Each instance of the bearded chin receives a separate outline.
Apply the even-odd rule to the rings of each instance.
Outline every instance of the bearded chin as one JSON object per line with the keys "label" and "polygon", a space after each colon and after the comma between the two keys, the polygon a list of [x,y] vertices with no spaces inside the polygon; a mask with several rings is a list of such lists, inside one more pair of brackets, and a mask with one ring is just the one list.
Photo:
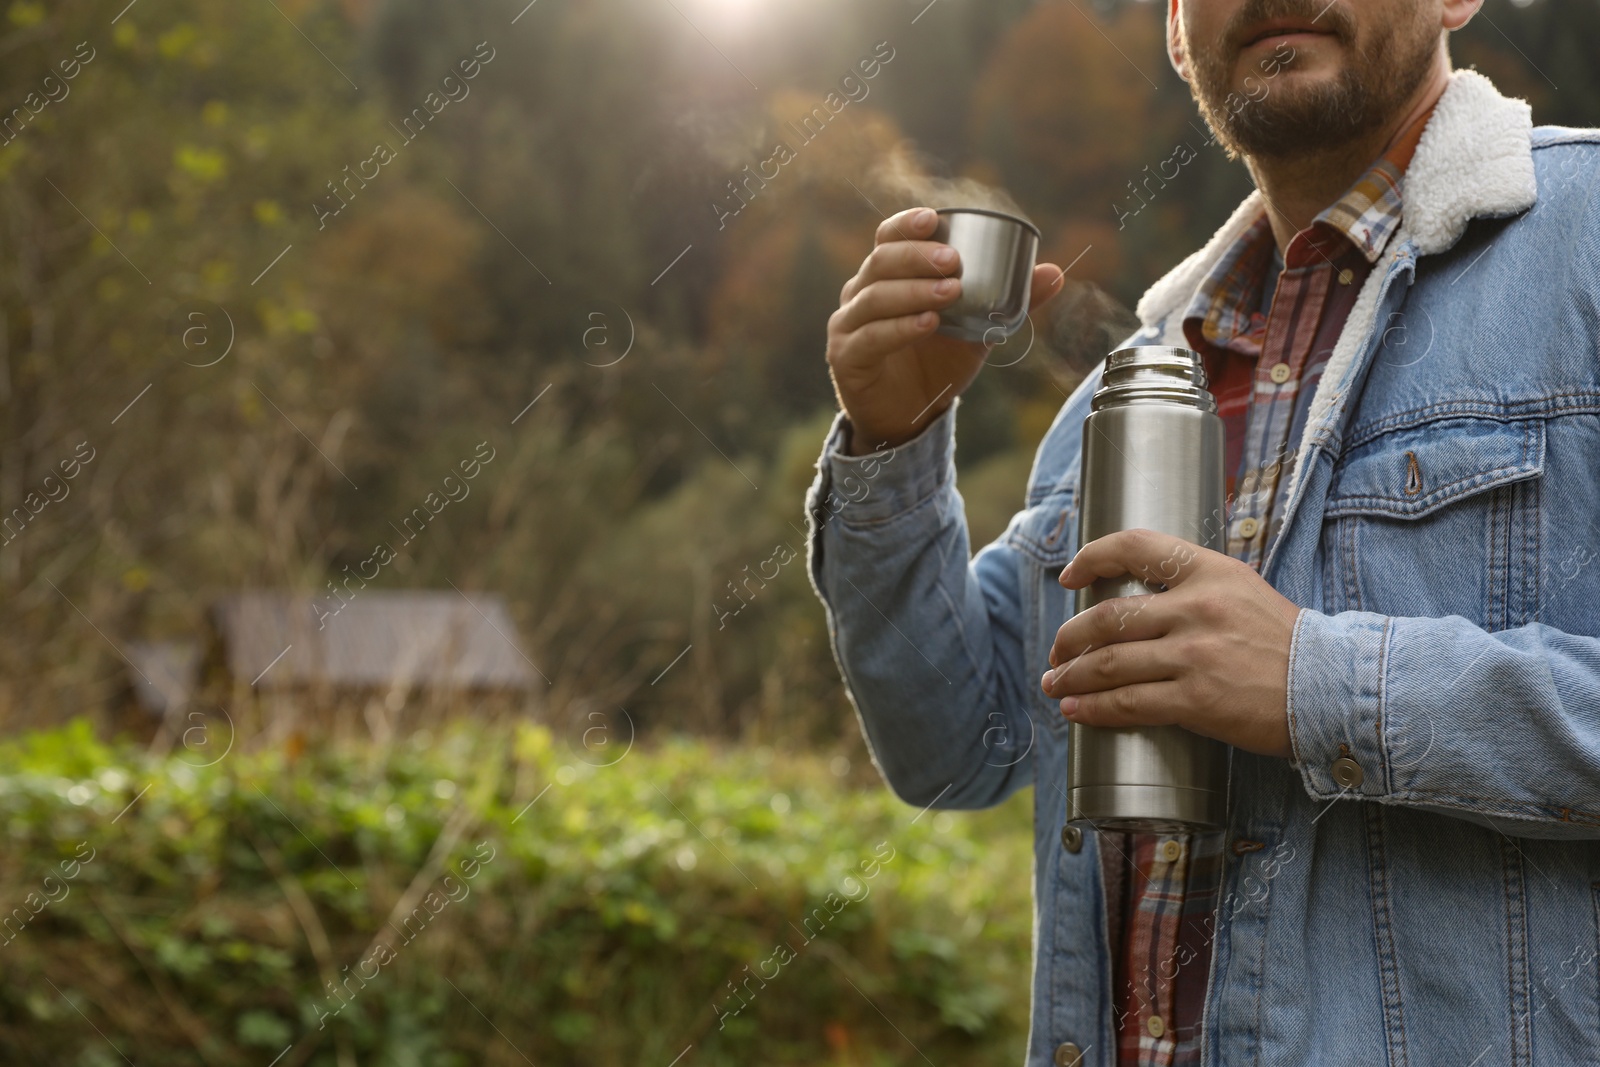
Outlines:
{"label": "bearded chin", "polygon": [[[1202,63],[1191,81],[1191,92],[1202,115],[1231,159],[1243,155],[1255,158],[1277,159],[1336,150],[1373,131],[1395,115],[1427,77],[1438,40],[1424,30],[1408,41],[1387,36],[1375,49],[1355,55],[1334,81],[1306,85],[1255,76],[1267,89],[1254,100],[1230,91],[1228,63]],[[1294,71],[1293,60],[1281,67],[1283,72]]]}
{"label": "bearded chin", "polygon": [[1384,117],[1382,105],[1346,69],[1334,83],[1288,87],[1270,87],[1266,95],[1254,100],[1237,96],[1230,102],[1225,91],[1213,97],[1194,86],[1194,96],[1204,118],[1231,157],[1282,158],[1335,148],[1368,131]]}

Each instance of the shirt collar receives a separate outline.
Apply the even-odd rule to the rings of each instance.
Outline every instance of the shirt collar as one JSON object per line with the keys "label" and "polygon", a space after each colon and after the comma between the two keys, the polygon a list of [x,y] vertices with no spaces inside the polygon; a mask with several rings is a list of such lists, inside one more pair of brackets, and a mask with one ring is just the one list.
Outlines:
{"label": "shirt collar", "polygon": [[1248,333],[1261,315],[1259,309],[1265,277],[1272,263],[1275,244],[1267,216],[1263,213],[1229,246],[1198,288],[1184,315],[1184,327],[1191,343],[1198,347],[1200,340],[1225,348],[1232,339]]}
{"label": "shirt collar", "polygon": [[1375,263],[1402,218],[1401,195],[1404,175],[1433,109],[1432,105],[1395,139],[1391,146],[1345,193],[1341,198],[1318,215],[1313,224],[1333,228],[1341,233],[1360,251],[1370,264]]}
{"label": "shirt collar", "polygon": [[[1300,267],[1318,258],[1335,259],[1341,244],[1359,251],[1369,263],[1375,263],[1402,219],[1402,179],[1433,110],[1430,105],[1336,201],[1317,215],[1310,227],[1295,236],[1285,257],[1287,267]],[[1195,292],[1183,316],[1186,331],[1220,347],[1249,330],[1261,301],[1261,289],[1273,257],[1274,241],[1265,209],[1220,257]]]}

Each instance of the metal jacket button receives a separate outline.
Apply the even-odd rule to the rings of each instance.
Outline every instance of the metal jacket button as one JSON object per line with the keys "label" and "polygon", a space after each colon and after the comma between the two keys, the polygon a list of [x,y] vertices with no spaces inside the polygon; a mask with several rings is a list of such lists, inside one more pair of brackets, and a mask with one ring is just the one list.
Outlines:
{"label": "metal jacket button", "polygon": [[1057,1047],[1054,1054],[1054,1063],[1059,1067],[1079,1067],[1082,1059],[1082,1053],[1079,1046],[1071,1042],[1065,1042]]}
{"label": "metal jacket button", "polygon": [[1358,762],[1347,756],[1341,756],[1333,761],[1330,768],[1332,776],[1337,784],[1346,789],[1354,789],[1359,787],[1364,779],[1364,773]]}
{"label": "metal jacket button", "polygon": [[1070,853],[1077,853],[1081,850],[1083,837],[1081,829],[1075,826],[1067,825],[1062,829],[1061,838],[1063,847]]}

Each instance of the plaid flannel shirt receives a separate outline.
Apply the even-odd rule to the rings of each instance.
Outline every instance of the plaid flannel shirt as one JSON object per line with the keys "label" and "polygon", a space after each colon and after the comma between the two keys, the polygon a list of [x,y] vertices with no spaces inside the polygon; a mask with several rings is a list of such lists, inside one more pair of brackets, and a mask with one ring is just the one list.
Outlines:
{"label": "plaid flannel shirt", "polygon": [[[1279,257],[1265,212],[1218,261],[1185,311],[1183,326],[1192,347],[1202,355],[1224,427],[1227,494],[1226,552],[1259,570],[1281,524],[1283,499],[1292,480],[1292,467],[1314,392],[1359,290],[1401,219],[1401,181],[1432,109],[1427,110],[1339,199],[1289,242],[1274,286],[1267,285]],[[1200,1029],[1210,962],[1214,915],[1227,842],[1223,833],[1172,835],[1100,833],[1111,929],[1123,931],[1113,973],[1119,1064],[1125,1067],[1191,1067],[1201,1062]],[[1239,855],[1255,842],[1235,841],[1231,850]]]}

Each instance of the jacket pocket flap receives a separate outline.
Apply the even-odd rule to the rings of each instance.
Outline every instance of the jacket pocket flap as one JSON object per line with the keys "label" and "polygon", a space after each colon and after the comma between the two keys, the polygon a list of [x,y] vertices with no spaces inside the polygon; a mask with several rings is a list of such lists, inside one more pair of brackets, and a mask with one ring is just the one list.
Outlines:
{"label": "jacket pocket flap", "polygon": [[1501,485],[1541,475],[1544,466],[1545,428],[1542,420],[1530,419],[1508,422],[1483,418],[1454,418],[1390,432],[1348,451],[1335,473],[1324,515],[1377,514],[1406,519],[1426,515],[1449,503]]}

